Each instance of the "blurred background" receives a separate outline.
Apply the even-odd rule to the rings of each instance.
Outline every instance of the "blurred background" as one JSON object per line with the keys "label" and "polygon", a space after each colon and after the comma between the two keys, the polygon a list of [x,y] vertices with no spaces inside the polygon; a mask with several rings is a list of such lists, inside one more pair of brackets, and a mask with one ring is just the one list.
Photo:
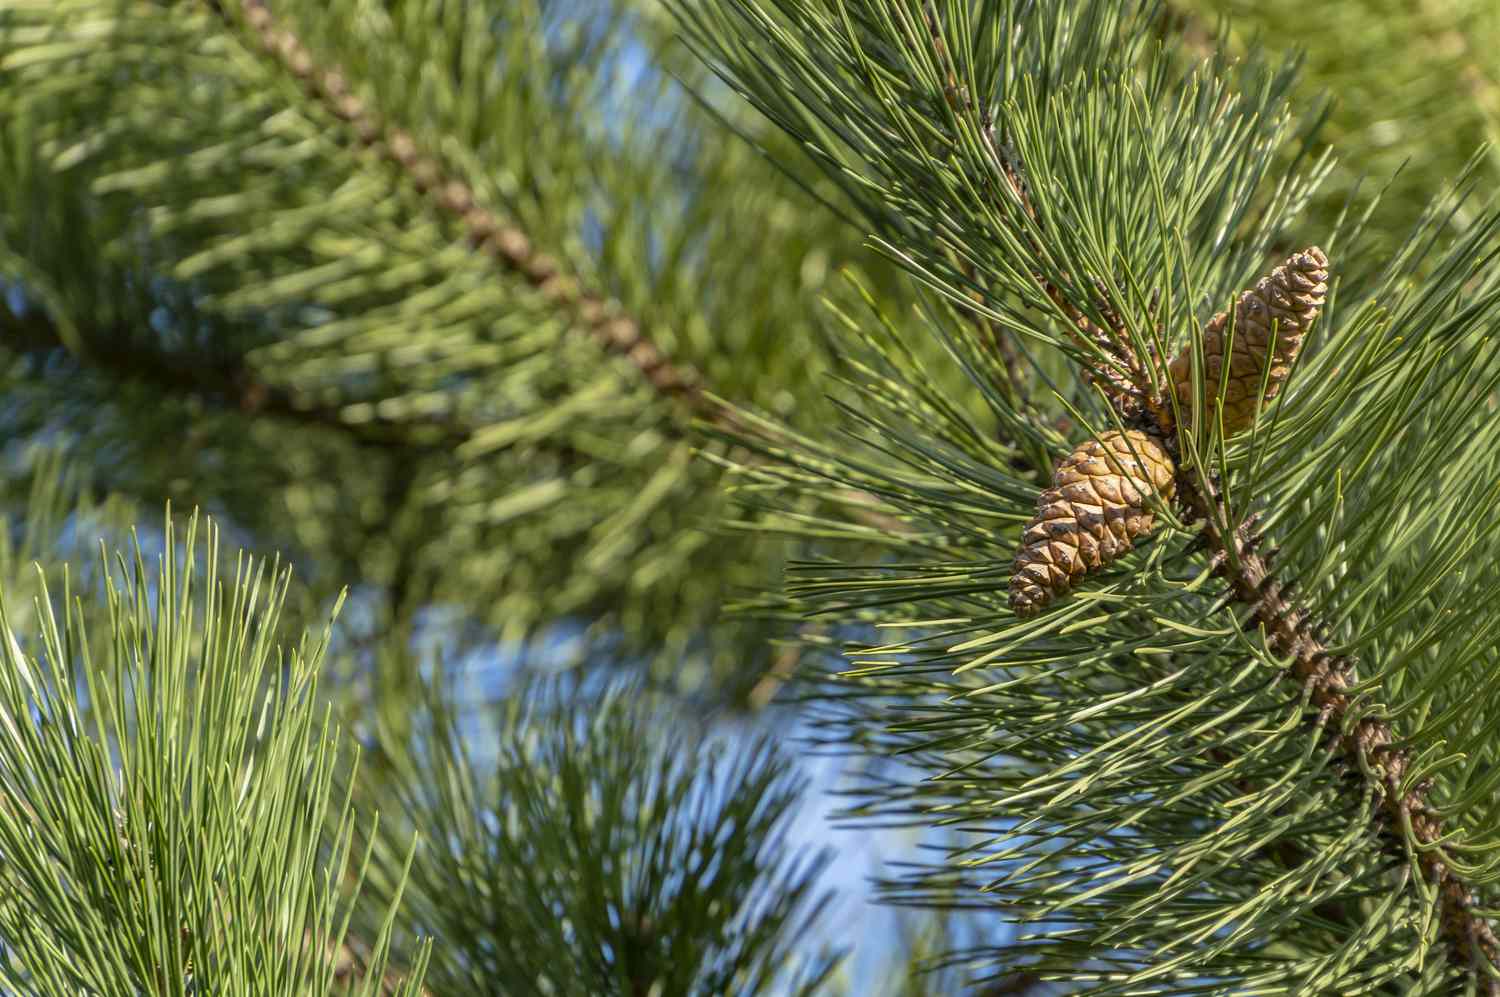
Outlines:
{"label": "blurred background", "polygon": [[[232,544],[292,565],[287,633],[321,626],[344,591],[321,690],[366,754],[356,794],[391,815],[391,829],[441,829],[414,866],[403,938],[435,932],[434,990],[523,993],[545,963],[573,958],[588,939],[542,932],[564,895],[597,918],[597,950],[625,960],[618,937],[649,933],[651,958],[762,966],[735,986],[774,993],[811,979],[824,993],[953,993],[953,980],[914,972],[939,939],[998,928],[883,906],[868,883],[923,842],[916,832],[838,827],[839,790],[867,764],[811,751],[816,726],[788,689],[811,624],[781,613],[774,595],[788,560],[827,555],[805,539],[778,541],[749,492],[727,489],[720,462],[739,459],[717,399],[809,429],[830,413],[830,332],[852,308],[913,317],[919,291],[873,250],[827,186],[773,128],[705,73],[654,0],[516,0],[504,3],[306,3],[182,4],[167,18],[109,21],[104,3],[84,4],[64,32],[25,34],[48,17],[14,4],[0,115],[7,122],[0,171],[0,357],[8,604],[35,590],[29,562],[89,564],[98,541],[159,537],[164,508],[211,514]],[[1489,190],[1500,172],[1491,141],[1500,122],[1500,12],[1490,0],[1173,0],[1161,23],[1197,52],[1301,54],[1298,108],[1339,162],[1306,223],[1314,233],[1384,188],[1370,225],[1394,246],[1442,185],[1471,166]],[[725,862],[690,903],[679,858],[705,846],[692,834],[733,825],[740,838],[715,845]],[[651,887],[670,898],[647,931],[586,887],[622,876],[621,895]],[[754,938],[748,949],[667,946],[674,917]],[[564,848],[569,829],[604,814],[620,826]],[[611,865],[610,856],[639,855],[653,875],[632,879]],[[1046,991],[1002,974],[994,994]],[[561,872],[521,883],[518,866]]]}

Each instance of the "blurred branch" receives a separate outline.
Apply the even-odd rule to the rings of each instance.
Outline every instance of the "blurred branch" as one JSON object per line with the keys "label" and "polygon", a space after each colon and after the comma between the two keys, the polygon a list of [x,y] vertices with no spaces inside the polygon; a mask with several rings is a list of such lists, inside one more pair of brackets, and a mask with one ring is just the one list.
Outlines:
{"label": "blurred branch", "polygon": [[438,207],[459,221],[472,248],[518,276],[557,306],[569,310],[586,330],[608,350],[627,358],[662,396],[682,401],[693,412],[723,423],[729,415],[706,393],[700,373],[692,365],[668,358],[618,302],[582,285],[574,278],[563,273],[558,260],[536,248],[525,232],[512,223],[505,223],[476,201],[472,188],[442,162],[419,147],[410,133],[396,126],[349,89],[348,79],[338,67],[320,66],[295,33],[278,25],[264,0],[240,0],[245,19],[257,33],[261,45],[337,117],[351,126],[361,145],[394,164],[419,192],[430,195]]}
{"label": "blurred branch", "polygon": [[[446,419],[396,421],[376,417],[360,422],[350,422],[338,406],[325,405],[295,391],[265,382],[238,358],[170,354],[143,348],[139,341],[119,330],[106,330],[91,338],[86,355],[77,358],[114,379],[196,397],[227,409],[234,409],[249,415],[264,415],[341,431],[361,446],[385,449],[450,449],[469,439],[470,429]],[[0,301],[0,344],[23,353],[48,353],[68,349],[55,322],[38,309],[19,315]]]}
{"label": "blurred branch", "polygon": [[1016,972],[1002,978],[978,991],[976,997],[1025,997],[1037,991],[1044,983],[1037,974],[1029,972]]}

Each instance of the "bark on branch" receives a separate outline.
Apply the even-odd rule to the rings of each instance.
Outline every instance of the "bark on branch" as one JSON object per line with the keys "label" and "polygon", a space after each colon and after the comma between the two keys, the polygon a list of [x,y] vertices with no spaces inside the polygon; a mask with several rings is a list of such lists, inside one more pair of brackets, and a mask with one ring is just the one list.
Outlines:
{"label": "bark on branch", "polygon": [[[1474,973],[1479,985],[1492,997],[1500,996],[1500,942],[1488,920],[1478,910],[1474,890],[1445,862],[1441,842],[1445,833],[1443,822],[1427,804],[1427,785],[1404,786],[1411,759],[1388,721],[1358,712],[1349,690],[1355,680],[1353,660],[1330,653],[1319,621],[1288,594],[1287,586],[1274,574],[1263,536],[1254,530],[1253,522],[1225,530],[1226,505],[1214,485],[1187,471],[1180,476],[1179,494],[1192,515],[1202,520],[1218,574],[1226,581],[1237,601],[1251,609],[1253,622],[1263,630],[1269,652],[1292,663],[1287,675],[1305,688],[1317,712],[1315,733],[1330,739],[1352,771],[1366,773],[1376,784],[1383,841],[1398,857],[1415,865],[1413,871],[1437,890],[1441,928],[1454,964]],[[1403,843],[1408,833],[1417,847],[1410,858]]]}

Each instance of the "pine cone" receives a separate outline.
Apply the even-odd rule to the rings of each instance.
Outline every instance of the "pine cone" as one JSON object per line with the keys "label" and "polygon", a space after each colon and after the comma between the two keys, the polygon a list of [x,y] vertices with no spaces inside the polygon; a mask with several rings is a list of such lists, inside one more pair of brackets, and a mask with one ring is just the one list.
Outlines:
{"label": "pine cone", "polygon": [[[1295,255],[1241,295],[1235,306],[1234,332],[1223,404],[1224,432],[1229,435],[1252,425],[1263,403],[1277,396],[1301,347],[1305,333],[1319,313],[1326,297],[1328,260],[1320,249],[1313,247]],[[1203,337],[1205,397],[1209,412],[1213,412],[1224,360],[1224,340],[1227,335],[1228,313],[1220,312],[1205,326]],[[1190,346],[1170,362],[1170,378],[1180,405],[1189,412],[1193,404],[1192,353]],[[1264,397],[1259,397],[1263,378],[1266,383]],[[1269,362],[1269,377],[1264,373]]]}
{"label": "pine cone", "polygon": [[1141,431],[1110,432],[1080,445],[1058,465],[1052,486],[1039,497],[1037,514],[1025,529],[1010,581],[1010,605],[1018,616],[1032,616],[1055,597],[1066,592],[1076,580],[1127,553],[1136,538],[1149,533],[1155,524],[1148,497],[1154,492],[1169,500],[1174,492],[1175,463],[1156,440]]}

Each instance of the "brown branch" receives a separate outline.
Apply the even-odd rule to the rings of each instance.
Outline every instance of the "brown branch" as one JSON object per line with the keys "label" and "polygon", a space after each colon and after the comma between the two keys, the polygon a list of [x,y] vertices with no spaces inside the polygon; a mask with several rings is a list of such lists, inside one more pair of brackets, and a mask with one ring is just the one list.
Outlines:
{"label": "brown branch", "polygon": [[[1293,600],[1271,570],[1270,555],[1261,552],[1262,537],[1247,522],[1226,533],[1227,507],[1214,485],[1189,472],[1182,473],[1178,491],[1191,513],[1203,520],[1217,573],[1227,581],[1236,600],[1251,609],[1253,622],[1263,631],[1269,652],[1292,663],[1287,675],[1304,686],[1317,713],[1317,730],[1328,738],[1353,770],[1375,781],[1380,799],[1379,817],[1385,842],[1438,892],[1440,924],[1453,962],[1474,972],[1490,997],[1500,997],[1500,941],[1486,918],[1475,909],[1478,904],[1473,890],[1445,861],[1440,843],[1445,833],[1442,820],[1427,804],[1427,785],[1403,786],[1412,759],[1387,721],[1359,713],[1349,690],[1354,680],[1354,661],[1329,652],[1319,621]],[[1406,850],[1407,833],[1416,848],[1412,855]]]}
{"label": "brown branch", "polygon": [[348,124],[360,145],[395,165],[419,192],[429,195],[440,209],[459,221],[471,247],[522,279],[555,305],[571,311],[582,326],[608,350],[626,357],[661,395],[683,402],[696,413],[723,423],[729,417],[705,394],[702,375],[690,365],[670,360],[646,335],[638,322],[616,301],[580,285],[553,257],[536,249],[524,231],[479,204],[470,185],[436,157],[421,149],[410,133],[385,120],[368,102],[351,92],[348,80],[338,67],[321,66],[293,32],[277,24],[265,0],[239,0],[245,17],[265,51],[272,55],[338,118]]}
{"label": "brown branch", "polygon": [[977,991],[976,997],[1024,997],[1040,988],[1044,982],[1040,976],[1031,971],[1019,971],[1007,975]]}
{"label": "brown branch", "polygon": [[769,705],[781,688],[795,676],[801,664],[804,649],[805,631],[809,628],[805,625],[796,635],[796,642],[777,652],[766,672],[751,689],[746,698],[752,710],[758,711]]}
{"label": "brown branch", "polygon": [[[450,450],[470,437],[470,429],[449,420],[428,418],[411,421],[396,421],[377,416],[362,422],[349,421],[338,406],[324,404],[296,391],[260,379],[240,358],[183,357],[144,347],[124,330],[114,330],[92,338],[88,348],[77,359],[121,381],[192,396],[250,415],[265,415],[312,426],[337,429],[362,446],[384,449],[400,448]],[[58,328],[45,313],[33,310],[20,317],[0,302],[0,343],[19,352],[46,353],[68,349]]]}
{"label": "brown branch", "polygon": [[1205,22],[1201,13],[1189,4],[1166,2],[1161,4],[1159,17],[1157,21],[1158,37],[1164,40],[1176,40],[1197,59],[1207,59],[1216,53],[1218,40],[1216,30]]}

